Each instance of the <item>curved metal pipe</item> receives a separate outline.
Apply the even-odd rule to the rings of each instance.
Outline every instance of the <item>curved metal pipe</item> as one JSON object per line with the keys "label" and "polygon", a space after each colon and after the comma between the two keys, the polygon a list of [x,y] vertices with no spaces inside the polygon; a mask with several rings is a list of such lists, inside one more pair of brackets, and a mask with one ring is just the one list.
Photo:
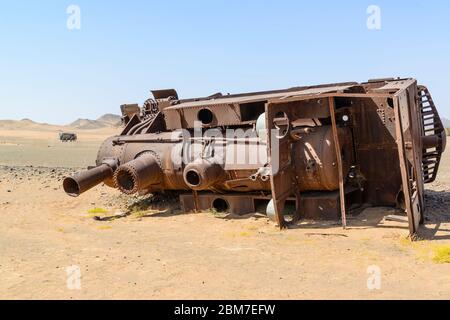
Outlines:
{"label": "curved metal pipe", "polygon": [[103,164],[99,166],[92,169],[81,172],[76,174],[72,177],[66,177],[63,182],[63,188],[66,193],[72,197],[76,197],[94,187],[102,182],[107,179],[112,177],[113,173],[113,169],[107,164]]}
{"label": "curved metal pipe", "polygon": [[131,135],[138,134],[141,132],[137,132],[142,129],[147,125],[154,119],[152,118],[150,118],[146,120],[137,124],[133,127],[130,130],[127,135]]}

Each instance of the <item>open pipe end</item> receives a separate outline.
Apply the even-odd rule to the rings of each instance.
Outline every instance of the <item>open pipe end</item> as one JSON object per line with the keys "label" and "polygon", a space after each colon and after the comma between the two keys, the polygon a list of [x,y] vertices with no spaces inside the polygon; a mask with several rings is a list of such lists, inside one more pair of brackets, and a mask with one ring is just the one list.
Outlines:
{"label": "open pipe end", "polygon": [[193,169],[189,170],[188,169],[186,173],[185,174],[185,182],[190,186],[188,187],[194,188],[198,187],[202,182],[202,179],[198,171]]}
{"label": "open pipe end", "polygon": [[138,184],[137,177],[133,171],[127,167],[120,167],[116,172],[114,176],[114,181],[117,188],[122,192],[129,195],[136,193],[138,190]]}
{"label": "open pipe end", "polygon": [[194,190],[205,190],[209,189],[217,184],[221,183],[226,177],[225,171],[221,165],[213,161],[201,159],[200,158],[190,163],[184,168],[183,175],[184,181],[186,185],[190,188]]}
{"label": "open pipe end", "polygon": [[70,196],[74,197],[78,197],[81,193],[80,191],[80,187],[78,183],[75,179],[71,177],[68,177],[64,179],[63,184],[63,188],[66,193]]}

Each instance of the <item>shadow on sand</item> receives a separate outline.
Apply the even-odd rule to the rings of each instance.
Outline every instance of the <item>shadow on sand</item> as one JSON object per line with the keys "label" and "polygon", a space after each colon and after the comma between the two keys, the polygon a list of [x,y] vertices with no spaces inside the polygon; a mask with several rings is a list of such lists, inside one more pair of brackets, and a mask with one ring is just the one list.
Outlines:
{"label": "shadow on sand", "polygon": [[[430,240],[439,240],[450,239],[450,227],[444,227],[442,224],[450,223],[450,192],[444,191],[425,190],[425,220],[418,233],[419,239]],[[110,221],[131,216],[142,218],[162,218],[175,216],[185,214],[181,209],[177,194],[171,193],[152,195],[140,198],[128,205],[124,213],[117,215],[98,217],[93,218],[99,221]],[[375,228],[408,229],[408,222],[386,223],[386,217],[390,215],[406,216],[401,210],[390,207],[370,207],[356,215],[349,215],[347,218],[347,229],[370,229]],[[296,224],[289,227],[292,229],[306,229],[317,230],[321,229],[334,228],[341,225],[341,221],[324,221],[302,220]],[[263,213],[254,213],[245,215],[221,214],[212,212],[216,217],[228,220],[256,218],[257,219],[268,219]]]}
{"label": "shadow on sand", "polygon": [[425,202],[426,208],[424,225],[422,225],[419,231],[419,235],[422,239],[433,240],[446,240],[450,239],[450,225],[443,227],[442,224],[450,224],[450,192],[446,191],[442,191],[426,190],[425,195]]}
{"label": "shadow on sand", "polygon": [[184,214],[181,210],[179,201],[177,196],[171,193],[166,193],[164,194],[156,194],[138,198],[126,206],[125,211],[119,214],[104,216],[95,216],[94,220],[106,222],[133,216],[138,218],[159,217],[169,217]]}

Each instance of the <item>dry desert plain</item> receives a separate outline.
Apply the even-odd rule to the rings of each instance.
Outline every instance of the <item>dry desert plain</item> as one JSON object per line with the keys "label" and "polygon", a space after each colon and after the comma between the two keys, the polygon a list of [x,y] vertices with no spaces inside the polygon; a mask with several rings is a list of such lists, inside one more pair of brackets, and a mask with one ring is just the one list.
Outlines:
{"label": "dry desert plain", "polygon": [[[409,242],[406,222],[386,221],[385,216],[396,212],[391,208],[368,208],[361,215],[349,220],[349,228],[345,231],[335,222],[318,222],[304,221],[295,228],[280,231],[262,215],[255,214],[239,218],[218,216],[213,213],[186,214],[177,209],[176,201],[170,198],[129,198],[102,185],[77,198],[66,197],[61,186],[63,177],[93,163],[99,145],[104,138],[117,132],[117,127],[77,131],[80,141],[73,143],[58,142],[58,131],[69,128],[36,124],[30,121],[1,121],[0,126],[0,298],[5,299],[331,299],[450,299],[450,152],[446,152],[437,181],[427,186],[427,207],[426,222],[420,233],[421,241]],[[380,287],[367,285],[377,267],[380,272]],[[70,266],[75,266],[80,282],[72,283],[74,274]]]}

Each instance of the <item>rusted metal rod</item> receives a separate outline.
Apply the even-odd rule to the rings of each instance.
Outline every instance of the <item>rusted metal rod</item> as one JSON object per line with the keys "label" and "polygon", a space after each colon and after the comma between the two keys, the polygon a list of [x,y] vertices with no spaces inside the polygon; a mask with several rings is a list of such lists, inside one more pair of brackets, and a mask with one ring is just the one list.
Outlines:
{"label": "rusted metal rod", "polygon": [[342,160],[341,149],[338,134],[336,121],[335,110],[335,103],[334,98],[330,97],[329,100],[329,105],[330,113],[332,124],[332,129],[334,141],[336,152],[337,162],[339,177],[339,187],[340,197],[341,217],[342,225],[345,230],[346,226],[347,226],[346,219],[345,193],[344,187],[343,174]]}

